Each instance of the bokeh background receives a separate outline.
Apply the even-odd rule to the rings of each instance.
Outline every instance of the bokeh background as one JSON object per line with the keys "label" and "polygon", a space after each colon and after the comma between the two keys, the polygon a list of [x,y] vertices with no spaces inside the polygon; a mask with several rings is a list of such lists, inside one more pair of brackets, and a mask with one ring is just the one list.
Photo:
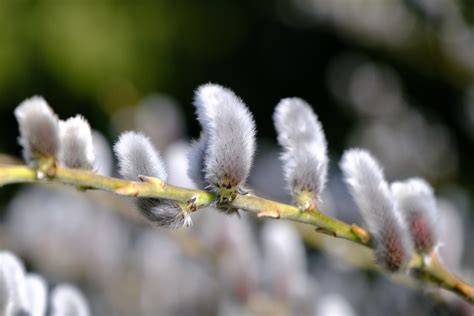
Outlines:
{"label": "bokeh background", "polygon": [[[448,266],[474,282],[473,220],[474,184],[474,6],[469,0],[379,0],[155,1],[51,1],[0,0],[0,152],[20,158],[21,150],[16,141],[18,133],[12,110],[25,98],[37,94],[44,96],[62,119],[81,113],[100,134],[96,140],[103,174],[115,174],[110,148],[119,133],[130,128],[146,131],[166,157],[172,184],[192,186],[185,174],[188,141],[199,136],[199,126],[194,117],[193,90],[202,83],[215,82],[233,89],[253,111],[258,129],[258,153],[249,186],[259,194],[282,201],[290,201],[284,187],[271,116],[275,105],[282,97],[299,96],[310,102],[324,125],[331,157],[330,181],[322,209],[351,223],[361,221],[340,177],[337,163],[345,147],[366,147],[383,163],[389,181],[415,176],[425,177],[434,187],[439,198],[441,249]],[[137,223],[131,202],[101,193],[80,194],[63,188],[16,186],[1,189],[2,246],[19,253],[31,269],[44,274],[52,282],[68,281],[77,283],[88,297],[95,315],[400,315],[471,315],[472,309],[452,297],[431,289],[420,289],[402,278],[394,281],[373,270],[370,255],[352,245],[318,236],[304,227],[272,222],[266,224],[249,217],[223,218],[210,209],[198,213],[193,229],[172,233]]]}

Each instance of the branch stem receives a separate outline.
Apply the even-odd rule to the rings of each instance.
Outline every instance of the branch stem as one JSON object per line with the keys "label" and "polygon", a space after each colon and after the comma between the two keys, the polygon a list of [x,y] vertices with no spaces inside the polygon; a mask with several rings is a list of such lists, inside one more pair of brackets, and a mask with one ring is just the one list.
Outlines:
{"label": "branch stem", "polygon": [[[126,180],[110,177],[101,176],[89,171],[56,167],[54,173],[40,179],[36,170],[27,166],[17,165],[0,165],[0,186],[14,183],[53,182],[76,186],[77,188],[102,190],[121,195],[137,197],[151,197],[169,199],[184,203],[192,201],[196,209],[212,205],[218,197],[215,193],[205,191],[182,188],[170,185],[156,178],[140,177],[140,182]],[[326,215],[320,211],[314,206],[305,210],[286,204],[266,199],[251,194],[239,195],[227,206],[249,212],[260,217],[265,217],[279,219],[286,219],[308,224],[314,226],[317,231],[334,237],[348,240],[368,247],[373,248],[369,232],[354,224],[350,225]],[[416,276],[424,281],[458,294],[469,302],[474,304],[474,287],[461,280],[448,271],[438,258],[434,251],[429,260],[418,254],[414,254],[410,263],[410,268]]]}

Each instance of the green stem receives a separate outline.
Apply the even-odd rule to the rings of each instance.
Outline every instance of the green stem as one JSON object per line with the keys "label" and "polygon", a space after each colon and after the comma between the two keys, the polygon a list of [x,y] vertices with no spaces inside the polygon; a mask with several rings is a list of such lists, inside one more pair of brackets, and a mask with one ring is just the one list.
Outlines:
{"label": "green stem", "polygon": [[317,231],[339,238],[345,239],[368,246],[368,242],[364,242],[357,234],[352,231],[352,226],[328,216],[316,209],[302,210],[296,207],[251,195],[238,195],[235,200],[231,203],[232,206],[255,214],[259,217],[267,217],[279,219],[286,219],[309,224],[315,226]]}
{"label": "green stem", "polygon": [[[218,197],[215,193],[199,190],[194,190],[172,186],[156,178],[141,177],[141,182],[129,181],[121,179],[101,176],[89,171],[56,167],[45,178],[39,179],[35,170],[26,166],[8,165],[0,165],[0,186],[13,183],[46,182],[54,182],[71,185],[84,189],[97,189],[128,196],[153,197],[173,200],[183,203],[192,203],[193,210],[212,205]],[[305,210],[286,204],[261,198],[250,194],[237,196],[228,206],[250,212],[260,217],[265,217],[290,220],[308,224],[316,227],[316,231],[347,240],[372,248],[373,246],[369,233],[357,225],[350,225],[326,215],[317,209],[315,205]],[[410,263],[410,268],[425,281],[456,293],[471,303],[474,303],[474,287],[454,276],[444,267],[434,254],[430,261],[417,254],[414,254]]]}
{"label": "green stem", "polygon": [[12,183],[23,183],[32,182],[36,181],[36,171],[30,168],[24,166],[8,165],[0,165],[0,186]]}
{"label": "green stem", "polygon": [[410,266],[411,270],[414,272],[414,276],[422,281],[430,283],[455,293],[463,297],[472,304],[474,304],[474,287],[465,282],[450,272],[442,263],[436,251],[433,251],[431,255],[423,256],[419,255],[412,258]]}

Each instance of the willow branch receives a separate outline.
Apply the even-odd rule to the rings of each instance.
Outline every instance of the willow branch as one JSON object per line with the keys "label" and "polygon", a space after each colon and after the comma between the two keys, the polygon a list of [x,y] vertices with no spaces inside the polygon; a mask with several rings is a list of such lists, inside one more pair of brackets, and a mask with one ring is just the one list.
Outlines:
{"label": "willow branch", "polygon": [[[106,191],[125,196],[140,197],[150,197],[168,199],[192,205],[194,210],[204,207],[213,205],[217,199],[217,195],[211,192],[175,187],[155,178],[141,177],[141,182],[130,181],[117,178],[101,176],[89,171],[56,167],[51,170],[46,177],[39,177],[37,170],[23,165],[0,165],[0,186],[15,183],[52,182],[72,185],[80,189],[94,189]],[[373,249],[369,232],[354,224],[350,225],[326,215],[318,210],[316,206],[303,210],[294,206],[266,199],[250,194],[240,194],[226,206],[249,212],[259,217],[265,217],[279,219],[286,219],[311,225],[315,227],[317,231],[334,237],[348,240]],[[425,257],[415,253],[410,261],[409,268],[415,277],[431,284],[455,293],[474,305],[474,287],[461,280],[448,271],[439,260],[435,253],[430,257]]]}

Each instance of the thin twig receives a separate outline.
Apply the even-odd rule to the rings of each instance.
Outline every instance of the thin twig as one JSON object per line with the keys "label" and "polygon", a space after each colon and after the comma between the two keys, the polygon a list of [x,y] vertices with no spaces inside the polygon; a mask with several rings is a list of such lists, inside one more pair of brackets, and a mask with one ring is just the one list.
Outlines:
{"label": "thin twig", "polygon": [[[102,190],[125,196],[142,197],[153,197],[174,200],[179,202],[191,204],[194,210],[211,205],[216,201],[217,197],[214,193],[205,191],[182,188],[170,185],[156,178],[141,177],[142,182],[129,181],[117,178],[101,176],[89,171],[57,167],[45,177],[38,177],[38,172],[34,169],[26,166],[8,165],[0,165],[0,186],[13,183],[53,182],[71,185],[81,189],[95,189]],[[250,212],[258,216],[279,219],[286,219],[308,224],[314,226],[317,231],[334,237],[348,240],[370,248],[373,247],[369,232],[354,224],[350,225],[326,215],[314,207],[302,210],[294,206],[266,199],[251,194],[239,195],[226,206]],[[448,271],[439,260],[435,253],[429,257],[425,257],[418,254],[414,254],[408,267],[414,276],[428,283],[438,286],[461,296],[474,305],[474,287],[461,280]]]}

